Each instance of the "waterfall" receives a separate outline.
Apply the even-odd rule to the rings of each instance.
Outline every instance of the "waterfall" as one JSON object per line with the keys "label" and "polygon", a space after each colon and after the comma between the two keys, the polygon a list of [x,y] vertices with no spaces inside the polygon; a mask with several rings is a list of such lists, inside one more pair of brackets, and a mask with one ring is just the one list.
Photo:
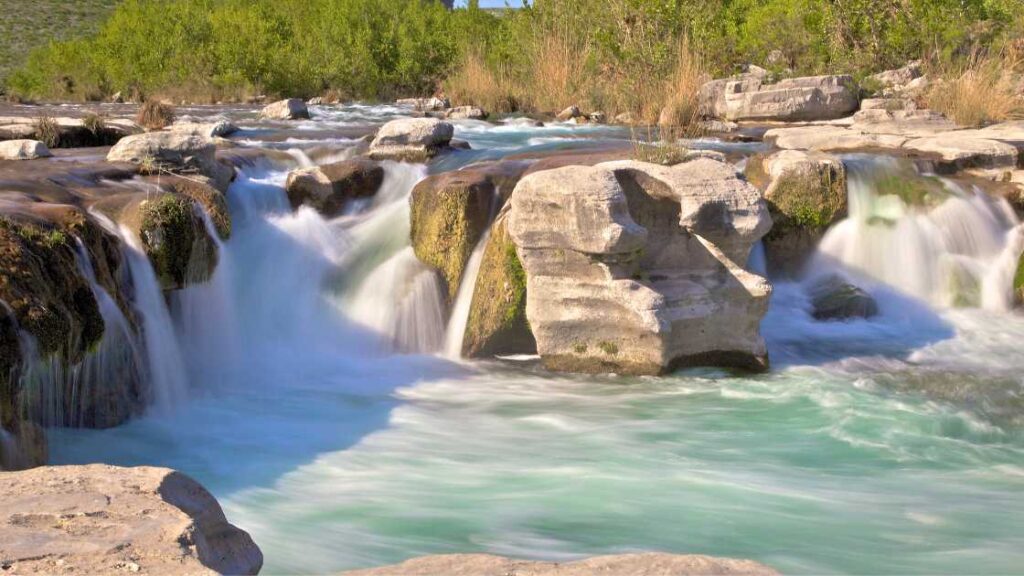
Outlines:
{"label": "waterfall", "polygon": [[[991,197],[976,189],[966,190],[955,182],[910,172],[893,158],[852,156],[844,159],[848,172],[849,216],[825,233],[809,271],[813,275],[825,273],[837,266],[893,287],[907,294],[938,306],[976,306],[999,310],[1008,309],[1012,303],[1012,279],[1022,247],[1018,220],[1005,200]],[[895,179],[912,188],[928,184],[941,192],[925,197],[923,206],[909,204],[898,195],[880,193],[881,182]]]}
{"label": "waterfall", "polygon": [[461,358],[465,333],[469,318],[473,296],[483,257],[490,235],[490,228],[488,228],[477,243],[466,266],[452,310],[445,336],[444,355],[452,359],[457,359]]}
{"label": "waterfall", "polygon": [[140,239],[128,228],[122,225],[120,233],[124,246],[124,252],[135,289],[135,307],[142,319],[147,356],[149,365],[150,385],[153,397],[153,406],[159,413],[167,414],[187,398],[187,382],[184,363],[167,306],[153,268],[144,253]]}

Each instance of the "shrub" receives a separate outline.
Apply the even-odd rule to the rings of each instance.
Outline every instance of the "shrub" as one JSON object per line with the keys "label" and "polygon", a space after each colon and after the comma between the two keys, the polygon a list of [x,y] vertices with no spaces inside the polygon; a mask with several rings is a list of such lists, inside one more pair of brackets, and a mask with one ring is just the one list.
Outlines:
{"label": "shrub", "polygon": [[105,121],[103,117],[97,114],[90,112],[85,115],[83,119],[83,124],[87,130],[89,130],[94,136],[98,136],[105,127]]}
{"label": "shrub", "polygon": [[168,126],[174,122],[175,115],[173,106],[160,100],[152,99],[148,99],[141,107],[136,119],[137,123],[149,131],[160,130]]}
{"label": "shrub", "polygon": [[61,138],[61,129],[58,123],[51,117],[44,115],[35,119],[34,126],[34,134],[36,139],[44,144],[49,148],[58,148]]}

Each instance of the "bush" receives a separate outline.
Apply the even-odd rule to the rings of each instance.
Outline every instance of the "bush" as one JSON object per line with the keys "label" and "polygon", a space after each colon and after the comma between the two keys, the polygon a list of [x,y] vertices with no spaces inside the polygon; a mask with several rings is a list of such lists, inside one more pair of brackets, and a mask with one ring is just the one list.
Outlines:
{"label": "bush", "polygon": [[57,122],[51,117],[43,115],[35,119],[34,126],[34,133],[35,139],[43,143],[49,148],[58,148],[61,138],[61,129]]}
{"label": "bush", "polygon": [[136,118],[136,122],[147,130],[151,131],[160,130],[172,124],[175,119],[175,115],[173,106],[160,100],[153,99],[149,99],[142,105]]}

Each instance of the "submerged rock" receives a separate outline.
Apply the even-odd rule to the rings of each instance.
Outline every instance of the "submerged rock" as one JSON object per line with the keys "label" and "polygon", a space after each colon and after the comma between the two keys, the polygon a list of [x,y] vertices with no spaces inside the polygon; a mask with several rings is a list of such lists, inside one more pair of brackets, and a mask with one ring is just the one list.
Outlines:
{"label": "submerged rock", "polygon": [[216,147],[211,139],[186,133],[164,132],[151,132],[122,138],[108,153],[107,162],[123,162],[137,165],[142,173],[156,173],[164,171],[181,174],[200,174],[211,179],[219,190],[226,190],[233,176],[233,170],[215,159]]}
{"label": "submerged rock", "polygon": [[864,290],[848,282],[838,275],[831,275],[815,280],[808,289],[811,300],[813,317],[818,320],[846,320],[858,318],[869,318],[878,314],[878,307],[876,301]]}
{"label": "submerged rock", "polygon": [[508,233],[507,226],[508,204],[491,227],[491,233],[487,243],[476,282],[463,342],[462,355],[466,357],[491,357],[496,355],[531,354],[536,352],[536,343],[526,318],[526,274],[517,254],[515,245]]}
{"label": "submerged rock", "polygon": [[454,128],[450,123],[431,118],[410,118],[391,121],[381,127],[370,146],[369,155],[376,160],[392,160],[416,162],[426,161],[448,146],[454,133]]}
{"label": "submerged rock", "polygon": [[658,374],[686,365],[711,365],[766,369],[767,351],[758,330],[772,288],[766,280],[743,269],[753,244],[769,231],[771,222],[767,207],[758,190],[740,178],[731,165],[704,157],[671,167],[628,161],[603,164],[592,167],[572,166],[530,174],[520,181],[512,197],[508,228],[527,276],[527,316],[543,361],[550,370]]}
{"label": "submerged rock", "polygon": [[796,277],[829,227],[847,216],[846,170],[842,162],[838,157],[818,152],[809,153],[791,150],[785,150],[766,157],[755,156],[748,161],[746,172],[748,179],[765,191],[764,195],[772,215],[773,227],[764,240],[769,273],[786,277]]}
{"label": "submerged rock", "polygon": [[247,533],[228,523],[220,506],[211,494],[191,478],[170,469],[146,467],[124,468],[97,464],[85,466],[42,467],[27,471],[0,475],[0,556],[5,569],[17,574],[52,574],[56,573],[107,574],[136,572],[148,574],[257,574],[262,566],[262,553]]}
{"label": "submerged rock", "polygon": [[372,197],[377,193],[384,180],[384,168],[379,164],[363,157],[325,165],[295,170],[289,173],[286,184],[286,190],[291,206],[295,209],[304,204],[312,207],[322,214],[329,217],[340,214],[348,201],[355,199]]}
{"label": "submerged rock", "polygon": [[0,160],[27,160],[50,157],[53,155],[44,143],[34,140],[11,140],[7,141],[0,141]]}
{"label": "submerged rock", "polygon": [[702,86],[699,97],[701,110],[703,114],[730,121],[807,121],[835,119],[848,115],[857,110],[859,103],[858,91],[852,77],[844,75],[806,77],[786,79],[774,84],[766,84],[762,75],[750,73],[737,77],[712,81]]}
{"label": "submerged rock", "polygon": [[275,102],[264,107],[259,114],[260,118],[275,120],[286,120],[309,119],[310,115],[305,102],[299,98],[292,98]]}
{"label": "submerged rock", "polygon": [[419,557],[391,566],[345,572],[343,576],[384,576],[388,575],[425,576],[445,575],[454,576],[586,576],[598,574],[621,576],[773,576],[778,574],[775,570],[753,561],[694,555],[681,555],[649,552],[594,557],[570,562],[552,562],[519,560],[486,554],[454,554]]}

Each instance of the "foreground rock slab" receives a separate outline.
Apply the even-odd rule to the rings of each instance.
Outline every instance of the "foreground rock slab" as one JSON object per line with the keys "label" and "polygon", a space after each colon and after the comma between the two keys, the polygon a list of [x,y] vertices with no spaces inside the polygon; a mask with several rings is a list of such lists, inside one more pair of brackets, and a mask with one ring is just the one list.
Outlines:
{"label": "foreground rock slab", "polygon": [[679,555],[660,553],[638,553],[595,557],[578,561],[562,563],[519,560],[487,554],[459,554],[428,556],[414,559],[392,566],[346,572],[343,576],[433,576],[437,575],[458,576],[587,576],[598,574],[621,576],[710,576],[714,575],[749,576],[770,576],[778,574],[775,570],[754,561],[712,557],[697,555]]}
{"label": "foreground rock slab", "polygon": [[169,469],[148,467],[126,468],[102,465],[43,467],[21,472],[0,474],[0,557],[4,570],[14,574],[95,574],[136,573],[170,575],[183,574],[257,574],[262,566],[262,554],[247,533],[228,523],[217,501],[199,484],[183,474]]}
{"label": "foreground rock slab", "polygon": [[758,330],[772,289],[767,280],[743,269],[752,247],[772,227],[768,209],[757,188],[742,179],[730,164],[707,158],[700,158],[671,167],[630,161],[612,162],[591,167],[571,166],[533,173],[521,179],[512,196],[508,228],[527,276],[527,317],[545,366],[555,371],[661,374],[683,366],[720,366],[762,370],[767,367],[767,350]]}

